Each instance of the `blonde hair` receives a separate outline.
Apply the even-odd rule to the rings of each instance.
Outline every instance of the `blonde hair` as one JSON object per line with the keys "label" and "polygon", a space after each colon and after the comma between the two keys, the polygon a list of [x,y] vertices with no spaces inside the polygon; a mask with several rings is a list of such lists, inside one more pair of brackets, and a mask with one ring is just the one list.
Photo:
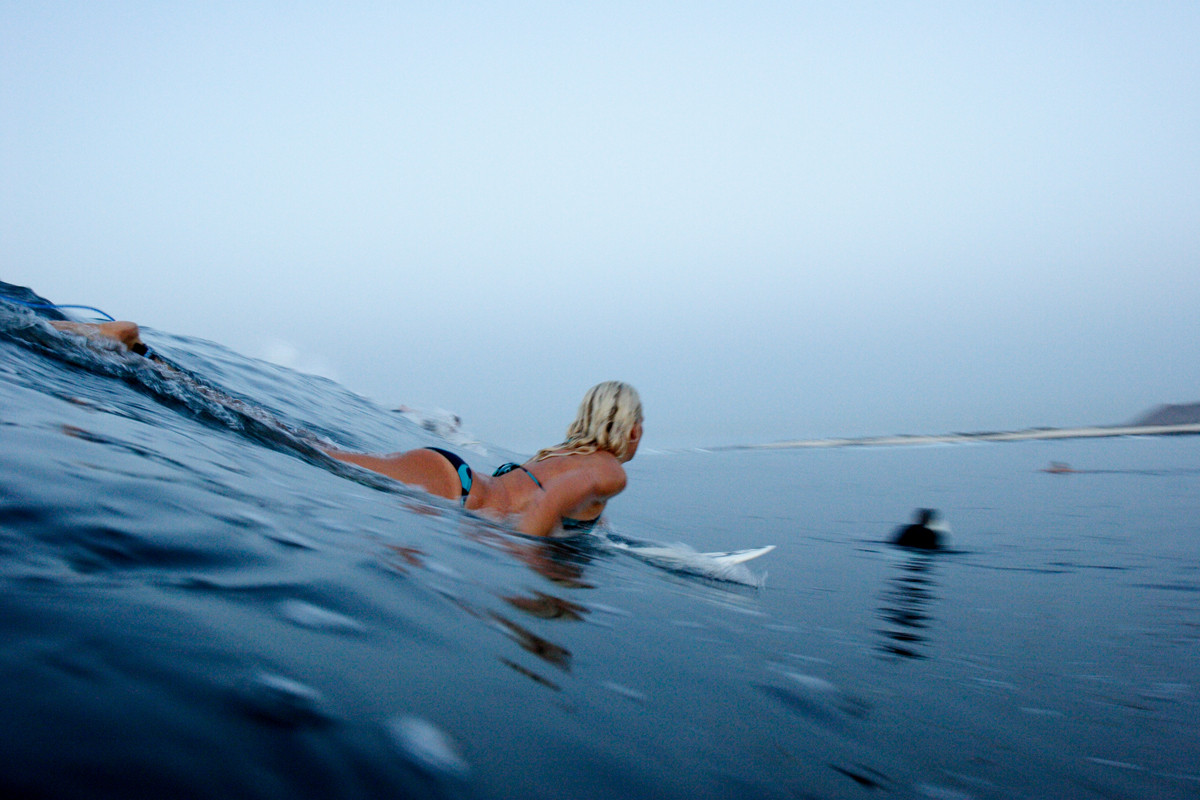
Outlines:
{"label": "blonde hair", "polygon": [[605,450],[622,459],[628,455],[633,428],[643,420],[641,401],[637,392],[631,385],[618,381],[607,381],[592,387],[584,396],[575,419],[568,428],[565,441],[553,447],[540,450],[532,460],[539,461],[552,457],[573,454],[587,454]]}

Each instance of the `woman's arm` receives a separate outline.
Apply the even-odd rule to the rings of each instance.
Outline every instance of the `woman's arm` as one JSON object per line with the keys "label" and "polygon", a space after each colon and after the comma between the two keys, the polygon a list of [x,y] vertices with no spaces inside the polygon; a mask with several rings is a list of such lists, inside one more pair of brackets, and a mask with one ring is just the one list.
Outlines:
{"label": "woman's arm", "polygon": [[533,505],[522,514],[516,527],[523,534],[541,537],[549,536],[572,510],[588,504],[598,502],[603,503],[624,489],[626,482],[625,472],[613,458],[611,465],[602,462],[589,469],[579,469],[555,479],[537,499]]}

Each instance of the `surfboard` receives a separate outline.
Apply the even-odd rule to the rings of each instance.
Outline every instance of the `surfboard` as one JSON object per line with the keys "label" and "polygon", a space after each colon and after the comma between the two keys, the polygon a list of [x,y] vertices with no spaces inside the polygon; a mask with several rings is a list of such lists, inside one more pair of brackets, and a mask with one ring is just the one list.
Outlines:
{"label": "surfboard", "polygon": [[775,549],[776,545],[768,545],[762,547],[726,552],[714,552],[702,553],[702,555],[720,563],[729,565],[736,564],[740,564],[752,560],[768,553]]}
{"label": "surfboard", "polygon": [[699,552],[683,544],[669,545],[649,541],[630,539],[608,530],[603,537],[607,543],[615,548],[650,564],[672,572],[689,574],[717,580],[760,586],[763,578],[749,571],[744,564],[775,549],[775,545],[725,552]]}
{"label": "surfboard", "polygon": [[683,555],[702,558],[721,564],[728,565],[740,564],[757,558],[775,549],[775,545],[724,552],[700,552],[692,550],[684,545],[666,545],[656,542],[633,539],[608,531],[603,538],[620,549],[632,552],[648,557],[671,558]]}

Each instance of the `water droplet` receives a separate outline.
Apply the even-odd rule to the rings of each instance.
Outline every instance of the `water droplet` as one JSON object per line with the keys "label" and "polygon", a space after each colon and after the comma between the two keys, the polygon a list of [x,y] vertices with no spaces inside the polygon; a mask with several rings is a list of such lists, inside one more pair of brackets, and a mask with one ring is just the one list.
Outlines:
{"label": "water droplet", "polygon": [[644,693],[623,685],[610,681],[604,681],[601,685],[605,688],[618,694],[628,699],[640,702],[645,702],[648,698]]}
{"label": "water droplet", "polygon": [[393,740],[403,755],[410,759],[416,766],[428,772],[464,779],[470,771],[470,767],[454,742],[446,733],[429,721],[415,716],[405,716],[390,720],[386,726]]}
{"label": "water droplet", "polygon": [[1145,767],[1130,763],[1094,757],[1090,757],[1085,760],[1099,765],[1128,770],[1137,771],[1144,771]]}
{"label": "water droplet", "polygon": [[1049,717],[1062,717],[1064,716],[1062,712],[1050,709],[1030,707],[1020,707],[1021,712],[1032,716]]}
{"label": "water droplet", "polygon": [[288,600],[280,603],[278,607],[281,616],[289,621],[306,628],[339,633],[360,633],[365,630],[364,626],[355,620],[337,612],[300,600]]}
{"label": "water droplet", "polygon": [[959,791],[945,787],[931,784],[919,784],[918,788],[923,795],[934,800],[972,800],[972,795]]}
{"label": "water droplet", "polygon": [[324,708],[324,699],[318,691],[296,680],[273,673],[258,670],[238,687],[238,696],[252,715],[277,724],[292,726],[328,722],[331,716]]}

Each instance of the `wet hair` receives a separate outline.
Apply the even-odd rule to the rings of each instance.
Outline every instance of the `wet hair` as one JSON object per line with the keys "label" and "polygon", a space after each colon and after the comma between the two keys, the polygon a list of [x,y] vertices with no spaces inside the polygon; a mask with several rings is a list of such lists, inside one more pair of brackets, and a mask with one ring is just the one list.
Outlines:
{"label": "wet hair", "polygon": [[592,387],[584,396],[575,419],[568,428],[566,438],[561,444],[538,451],[533,460],[538,461],[559,455],[582,454],[606,451],[622,459],[628,454],[632,430],[643,418],[641,401],[637,392],[631,385],[618,381],[607,381]]}

